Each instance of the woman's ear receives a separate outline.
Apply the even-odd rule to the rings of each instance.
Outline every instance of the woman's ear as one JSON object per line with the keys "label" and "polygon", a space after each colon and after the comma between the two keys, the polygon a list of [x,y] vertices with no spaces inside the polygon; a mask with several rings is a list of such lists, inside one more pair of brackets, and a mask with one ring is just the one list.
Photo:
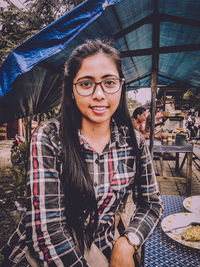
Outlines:
{"label": "woman's ear", "polygon": [[75,99],[74,94],[72,91],[72,99],[74,100]]}

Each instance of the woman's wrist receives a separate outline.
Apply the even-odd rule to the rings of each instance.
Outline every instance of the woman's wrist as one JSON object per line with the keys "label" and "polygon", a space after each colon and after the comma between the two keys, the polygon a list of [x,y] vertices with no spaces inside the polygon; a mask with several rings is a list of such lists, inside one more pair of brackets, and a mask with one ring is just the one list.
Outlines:
{"label": "woman's wrist", "polygon": [[138,236],[134,233],[130,232],[125,232],[124,235],[125,238],[126,236],[127,241],[130,245],[134,247],[135,250],[137,250],[137,249],[140,244],[140,240]]}
{"label": "woman's wrist", "polygon": [[133,255],[135,251],[135,246],[130,244],[125,236],[120,236],[122,237],[119,237],[115,244],[115,246],[118,241],[118,245],[117,243],[118,247],[122,248],[121,247],[124,249],[125,248],[127,252],[131,253]]}

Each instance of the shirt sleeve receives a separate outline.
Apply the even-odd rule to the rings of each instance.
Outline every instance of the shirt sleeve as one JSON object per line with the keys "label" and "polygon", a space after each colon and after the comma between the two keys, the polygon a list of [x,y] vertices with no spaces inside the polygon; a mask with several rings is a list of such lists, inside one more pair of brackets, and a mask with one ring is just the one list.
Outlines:
{"label": "shirt sleeve", "polygon": [[26,224],[27,244],[31,255],[40,261],[41,266],[73,266],[78,267],[85,266],[89,266],[67,230],[66,231],[65,224],[66,218],[64,212],[65,210],[63,201],[64,197],[61,187],[59,176],[60,175],[58,163],[58,159],[56,155],[57,145],[54,132],[48,125],[42,125],[37,128],[33,134],[30,146],[30,151],[29,166],[27,178],[27,207]]}
{"label": "shirt sleeve", "polygon": [[144,139],[140,133],[136,133],[139,137],[140,143],[139,147],[140,153],[140,163],[139,161],[140,169],[139,176],[136,178],[137,180],[135,187],[136,193],[135,202],[136,206],[136,210],[131,218],[130,223],[125,232],[132,232],[138,235],[140,241],[140,245],[142,245],[153,231],[156,226],[161,218],[163,211],[163,206],[158,187],[154,170],[153,164],[149,150],[149,149]]}

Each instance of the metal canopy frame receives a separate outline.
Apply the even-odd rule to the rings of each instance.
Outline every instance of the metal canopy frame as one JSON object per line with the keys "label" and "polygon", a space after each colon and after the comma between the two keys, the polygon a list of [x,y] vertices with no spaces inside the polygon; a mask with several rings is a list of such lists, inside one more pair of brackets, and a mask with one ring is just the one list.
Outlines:
{"label": "metal canopy frame", "polygon": [[[160,24],[162,22],[173,22],[179,24],[185,25],[189,25],[194,27],[198,27],[200,26],[200,22],[193,19],[184,18],[172,15],[165,14],[161,13],[158,13],[157,22],[158,23]],[[118,33],[112,36],[113,39],[117,39],[126,35],[129,33],[133,32],[133,31],[142,26],[145,24],[152,24],[154,19],[154,15],[152,14],[150,14],[150,15],[133,24],[126,28],[122,30]]]}
{"label": "metal canopy frame", "polygon": [[[200,43],[198,44],[180,45],[172,46],[158,47],[158,53],[160,54],[173,53],[189,51],[198,51],[200,46]],[[141,56],[152,55],[153,53],[153,48],[148,48],[144,49],[139,49],[135,50],[121,51],[121,56],[122,58],[127,57],[132,57]]]}

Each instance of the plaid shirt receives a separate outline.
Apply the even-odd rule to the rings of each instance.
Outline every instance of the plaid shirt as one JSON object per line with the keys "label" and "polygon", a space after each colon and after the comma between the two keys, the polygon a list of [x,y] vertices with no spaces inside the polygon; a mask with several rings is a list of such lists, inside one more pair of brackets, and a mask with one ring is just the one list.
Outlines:
{"label": "plaid shirt", "polygon": [[[41,260],[41,266],[77,266],[89,266],[86,262],[78,247],[75,244],[65,226],[66,219],[65,217],[64,196],[62,186],[59,178],[62,166],[61,159],[62,148],[59,133],[59,123],[55,118],[47,122],[43,122],[35,131],[32,137],[30,152],[29,168],[27,180],[27,210],[18,228],[9,240],[7,247],[9,262],[16,263],[25,260],[25,254],[28,247],[30,252],[34,252],[35,257]],[[127,127],[120,127],[119,129],[113,120],[111,126],[111,138],[109,143],[101,154],[96,153],[79,132],[81,146],[83,146],[85,159],[91,176],[94,182],[94,189],[97,201],[99,216],[99,224],[94,242],[107,257],[110,255],[113,247],[115,215],[124,198],[132,191],[136,172],[135,156],[134,149],[131,145],[130,138]],[[162,212],[162,205],[158,190],[151,158],[143,137],[136,131],[141,156],[140,160],[141,172],[140,177],[141,189],[141,196],[136,204],[136,209],[131,219],[127,230],[137,234],[142,244],[153,231],[161,216]]]}

